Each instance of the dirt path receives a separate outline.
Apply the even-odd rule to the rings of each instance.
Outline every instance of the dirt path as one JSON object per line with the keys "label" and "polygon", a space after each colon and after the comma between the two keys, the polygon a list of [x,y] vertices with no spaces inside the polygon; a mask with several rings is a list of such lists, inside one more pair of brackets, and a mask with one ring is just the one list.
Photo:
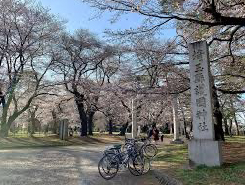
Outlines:
{"label": "dirt path", "polygon": [[132,175],[127,171],[121,172],[113,179],[109,181],[104,180],[98,173],[97,165],[105,146],[88,146],[84,147],[80,146],[71,146],[67,147],[44,148],[32,149],[1,150],[0,151],[0,185],[63,185],[65,184],[70,185],[145,185],[157,185],[158,183],[151,173],[145,175],[140,177],[136,177]]}

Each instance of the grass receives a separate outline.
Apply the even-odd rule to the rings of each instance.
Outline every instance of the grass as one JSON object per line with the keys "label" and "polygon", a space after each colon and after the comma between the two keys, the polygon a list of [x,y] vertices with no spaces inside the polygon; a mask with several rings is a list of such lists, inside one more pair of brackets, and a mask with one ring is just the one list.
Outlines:
{"label": "grass", "polygon": [[179,179],[181,179],[184,184],[188,184],[189,185],[194,184],[205,185],[210,184],[214,184],[231,185],[231,184],[235,185],[241,184],[245,184],[245,162],[241,162],[234,164],[224,165],[221,167],[210,167],[200,166],[193,170],[181,169],[177,169],[176,171],[176,175],[177,175]]}
{"label": "grass", "polygon": [[185,145],[164,145],[163,147],[159,148],[158,153],[156,157],[155,161],[162,161],[174,163],[182,163],[187,160],[187,146]]}
{"label": "grass", "polygon": [[181,181],[185,185],[241,185],[245,185],[245,136],[235,136],[231,137],[227,137],[225,142],[222,147],[223,151],[224,164],[220,167],[213,167],[199,166],[191,170],[188,165],[188,149],[186,144],[182,145],[174,145],[170,144],[159,147],[159,152],[156,157],[153,163],[154,167],[160,170],[164,173],[166,173]]}
{"label": "grass", "polygon": [[232,142],[241,143],[245,143],[245,136],[234,136],[230,137],[228,136],[226,137],[225,138],[226,142]]}

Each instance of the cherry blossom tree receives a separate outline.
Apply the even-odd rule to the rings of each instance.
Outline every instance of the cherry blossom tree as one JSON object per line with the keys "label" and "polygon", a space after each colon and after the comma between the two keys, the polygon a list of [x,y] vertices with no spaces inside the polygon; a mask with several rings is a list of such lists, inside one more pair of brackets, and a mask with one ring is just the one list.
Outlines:
{"label": "cherry blossom tree", "polygon": [[[57,60],[56,50],[54,45],[57,41],[57,36],[62,29],[62,23],[60,22],[44,8],[40,6],[27,1],[4,0],[0,2],[1,12],[0,22],[1,26],[0,34],[1,50],[0,54],[1,74],[3,75],[2,79],[4,86],[1,90],[4,91],[6,102],[3,108],[1,120],[1,128],[0,132],[2,136],[7,136],[11,123],[19,116],[28,109],[32,101],[38,96],[49,94],[45,89],[49,86],[45,80],[45,76],[50,68]],[[25,103],[22,103],[21,107],[19,102],[23,96],[28,97]],[[9,111],[12,104],[14,107],[12,113]]]}

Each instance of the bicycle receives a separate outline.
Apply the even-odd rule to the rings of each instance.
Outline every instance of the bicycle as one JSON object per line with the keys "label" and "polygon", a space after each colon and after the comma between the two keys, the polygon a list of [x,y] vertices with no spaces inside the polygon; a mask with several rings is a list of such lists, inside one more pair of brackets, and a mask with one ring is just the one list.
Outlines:
{"label": "bicycle", "polygon": [[[128,146],[126,151],[124,152],[119,151],[118,148],[112,148],[111,150],[107,150],[107,152],[104,152],[104,156],[102,158],[99,162],[98,167],[99,172],[102,177],[107,180],[112,179],[117,173],[119,169],[120,168],[124,167],[124,168],[128,167],[129,171],[134,175],[138,176],[143,174],[144,170],[144,162],[142,158],[137,152],[134,147],[134,146],[130,145],[132,146]],[[117,151],[116,152],[116,153],[113,152]]]}
{"label": "bicycle", "polygon": [[[139,153],[143,156],[149,159],[153,159],[153,157],[155,157],[158,151],[156,145],[152,144],[149,139],[145,138],[139,139],[126,139],[125,137],[125,143],[124,147],[128,145],[132,145],[136,146],[137,150],[138,150]],[[140,146],[138,146],[136,145],[141,145],[138,143],[144,143]]]}
{"label": "bicycle", "polygon": [[151,159],[156,156],[156,155],[158,151],[157,147],[155,146],[157,145],[152,144],[149,139],[144,138],[140,140],[145,143],[141,146],[140,151],[140,153],[143,155],[147,158]]}
{"label": "bicycle", "polygon": [[[156,154],[157,153],[157,149],[155,145],[151,144],[150,145],[150,141],[145,139],[129,139],[125,138],[125,144],[123,145],[113,145],[115,146],[111,148],[104,151],[104,155],[109,154],[117,154],[121,152],[119,151],[125,152],[127,147],[134,147],[134,150],[140,155],[143,160],[144,164],[144,170],[143,174],[147,173],[150,169],[151,167],[150,163],[152,159]],[[143,140],[143,144],[142,146],[142,142]]]}

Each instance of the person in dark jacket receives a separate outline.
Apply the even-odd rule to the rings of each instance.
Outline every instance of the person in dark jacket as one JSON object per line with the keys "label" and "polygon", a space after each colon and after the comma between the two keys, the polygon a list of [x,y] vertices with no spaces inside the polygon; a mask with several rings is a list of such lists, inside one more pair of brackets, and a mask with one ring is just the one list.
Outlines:
{"label": "person in dark jacket", "polygon": [[157,142],[159,139],[159,131],[155,126],[153,129],[153,138],[156,143],[157,143]]}
{"label": "person in dark jacket", "polygon": [[162,133],[161,138],[161,142],[163,142],[164,135]]}
{"label": "person in dark jacket", "polygon": [[153,128],[151,128],[148,133],[148,139],[152,137],[153,133]]}

